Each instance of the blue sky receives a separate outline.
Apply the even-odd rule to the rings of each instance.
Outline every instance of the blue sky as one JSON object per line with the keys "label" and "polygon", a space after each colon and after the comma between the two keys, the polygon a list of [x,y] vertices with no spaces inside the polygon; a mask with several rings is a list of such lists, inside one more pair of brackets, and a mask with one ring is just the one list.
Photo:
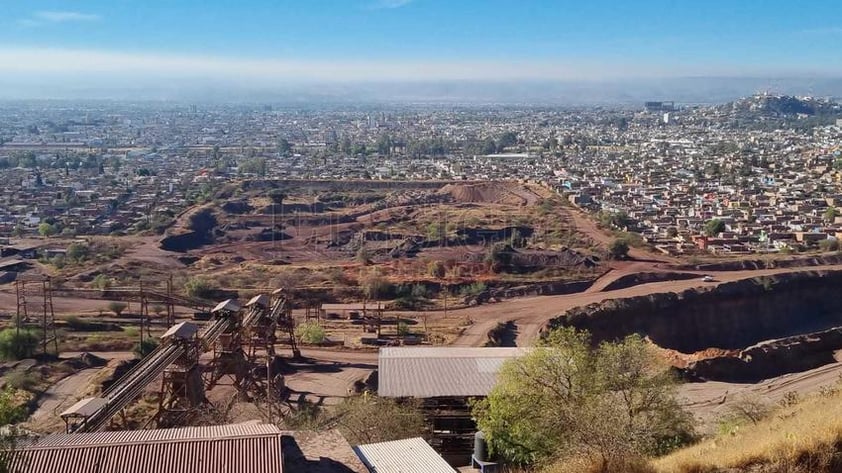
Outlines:
{"label": "blue sky", "polygon": [[638,77],[789,75],[802,76],[842,76],[842,0],[679,0],[615,1],[593,0],[254,0],[0,0],[0,73],[84,76],[88,74],[170,77],[217,75],[239,80],[269,80],[301,78],[327,80],[405,79],[610,79]]}

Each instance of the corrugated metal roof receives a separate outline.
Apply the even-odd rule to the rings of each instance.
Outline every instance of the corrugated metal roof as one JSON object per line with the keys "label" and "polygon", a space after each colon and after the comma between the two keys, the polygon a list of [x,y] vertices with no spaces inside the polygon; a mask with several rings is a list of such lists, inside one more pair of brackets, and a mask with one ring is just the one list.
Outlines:
{"label": "corrugated metal roof", "polygon": [[401,440],[363,445],[354,448],[355,452],[372,473],[457,473],[422,437]]}
{"label": "corrugated metal roof", "polygon": [[246,304],[246,307],[249,307],[253,305],[257,304],[267,309],[270,305],[270,301],[269,297],[263,294],[252,297]]}
{"label": "corrugated metal roof", "polygon": [[93,414],[107,404],[107,400],[99,397],[92,398],[86,398],[79,401],[60,414],[61,417],[68,416],[78,416],[87,417]]}
{"label": "corrugated metal roof", "polygon": [[241,306],[237,301],[232,299],[228,299],[217,304],[211,312],[214,313],[221,311],[237,312],[241,310]]}
{"label": "corrugated metal roof", "polygon": [[276,426],[265,424],[250,423],[197,427],[189,427],[166,429],[97,432],[68,434],[53,434],[39,439],[31,447],[35,448],[73,446],[91,446],[114,445],[142,442],[158,442],[226,439],[247,437],[276,436],[282,433]]}
{"label": "corrugated metal roof", "polygon": [[449,348],[427,347],[390,347],[379,350],[378,394],[387,397],[412,397],[421,398],[454,396],[458,397],[479,396],[486,396],[495,385],[500,367],[507,360],[523,355],[527,349],[523,348]]}
{"label": "corrugated metal roof", "polygon": [[280,432],[275,426],[261,425],[231,425],[223,426],[81,434],[64,434],[48,436],[32,445],[21,447],[14,456],[13,472],[86,473],[147,473],[151,472],[186,473],[283,473],[283,462],[281,451]]}
{"label": "corrugated metal roof", "polygon": [[169,328],[161,337],[161,339],[166,339],[170,337],[173,337],[185,339],[192,338],[199,330],[198,326],[190,322],[185,321],[175,325]]}

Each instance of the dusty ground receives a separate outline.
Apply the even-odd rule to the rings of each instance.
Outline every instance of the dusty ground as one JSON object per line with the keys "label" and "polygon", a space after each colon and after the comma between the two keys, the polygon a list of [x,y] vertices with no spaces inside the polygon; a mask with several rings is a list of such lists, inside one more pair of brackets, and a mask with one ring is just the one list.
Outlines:
{"label": "dusty ground", "polygon": [[[364,204],[325,216],[327,223],[312,224],[305,221],[289,228],[292,239],[280,242],[234,241],[190,251],[199,261],[192,268],[175,259],[182,254],[160,250],[157,237],[133,237],[131,248],[119,259],[109,264],[124,268],[141,265],[162,277],[169,274],[185,275],[191,272],[208,276],[250,274],[251,279],[228,278],[234,288],[273,288],[286,268],[296,265],[323,268],[351,265],[344,273],[353,275],[358,269],[351,253],[326,248],[326,243],[340,232],[358,232],[362,229],[387,229],[405,232],[424,232],[423,226],[437,220],[444,213],[463,222],[476,218],[489,220],[501,215],[527,216],[548,193],[545,189],[528,186],[449,187],[441,191],[456,199],[447,205],[413,202],[410,194],[400,196],[384,209]],[[643,284],[620,290],[604,291],[610,284],[624,276],[646,272],[666,272],[675,259],[632,248],[633,261],[605,263],[605,273],[583,292],[566,295],[526,297],[447,311],[429,310],[423,313],[429,326],[450,335],[447,339],[459,346],[481,346],[487,341],[487,332],[501,322],[514,322],[516,330],[515,343],[520,346],[532,345],[547,321],[571,308],[607,299],[637,296],[661,292],[676,292],[695,287],[800,270],[782,269],[713,272],[715,283],[701,282],[702,273],[692,272],[694,279]],[[364,380],[377,365],[377,351],[334,349],[304,349],[303,354],[309,361],[295,364],[285,380],[295,395],[321,404],[334,404],[352,392],[355,383]],[[721,383],[695,383],[682,386],[681,394],[690,408],[707,427],[744,393],[760,394],[774,403],[789,391],[809,392],[836,381],[842,372],[842,364],[838,363],[804,373],[788,375],[752,385]],[[98,370],[85,370],[65,378],[49,389],[32,420],[59,429],[55,413],[73,403]],[[553,216],[582,237],[572,242],[582,247],[606,245],[615,237],[602,231],[583,214],[565,207],[555,207]],[[107,305],[108,301],[79,297],[55,296],[53,302],[57,314],[96,315]],[[414,261],[423,266],[428,259],[459,258],[477,248],[446,248],[428,248]],[[13,287],[0,287],[0,305],[9,314],[17,306]],[[128,352],[95,353],[102,358],[126,358],[134,356]],[[340,335],[361,336],[359,326],[337,329]],[[261,224],[271,224],[266,216],[231,217],[231,221],[267,220]],[[401,265],[388,258],[380,261],[380,265],[391,272]],[[330,218],[355,214],[352,222],[338,223]],[[801,270],[842,270],[836,266],[816,266]],[[420,325],[422,313],[397,314],[415,318]],[[493,222],[499,225],[518,223],[509,218]],[[180,316],[188,316],[193,310],[179,307]],[[160,381],[150,384],[149,392],[157,391]],[[243,420],[255,413],[244,409]],[[335,328],[342,324],[329,322],[329,327]],[[286,355],[286,350],[279,346],[279,352]]]}
{"label": "dusty ground", "polygon": [[52,386],[40,397],[37,408],[33,413],[28,422],[33,428],[42,431],[57,432],[64,429],[64,423],[59,416],[60,413],[71,406],[80,399],[80,395],[91,387],[91,382],[102,368],[91,368],[82,370],[64,378]]}

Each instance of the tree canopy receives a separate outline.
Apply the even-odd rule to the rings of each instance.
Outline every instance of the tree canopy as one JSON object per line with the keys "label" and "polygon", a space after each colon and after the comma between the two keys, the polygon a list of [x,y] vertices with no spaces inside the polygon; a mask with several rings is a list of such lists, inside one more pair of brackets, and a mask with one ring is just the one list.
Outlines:
{"label": "tree canopy", "polygon": [[508,462],[517,464],[540,465],[564,458],[583,457],[597,458],[605,464],[628,455],[661,453],[692,438],[692,418],[681,409],[674,397],[674,379],[640,336],[631,336],[617,343],[605,343],[593,348],[589,335],[571,328],[561,328],[552,331],[537,347],[524,356],[506,362],[500,372],[497,385],[486,399],[474,404],[473,411],[479,427],[485,434],[492,452]]}
{"label": "tree canopy", "polygon": [[629,244],[627,240],[622,238],[618,238],[613,240],[609,246],[609,257],[616,260],[619,259],[623,259],[628,256],[629,248]]}
{"label": "tree canopy", "polygon": [[708,221],[705,225],[704,231],[706,236],[711,237],[715,236],[722,232],[726,230],[726,224],[722,220],[718,219],[713,219]]}

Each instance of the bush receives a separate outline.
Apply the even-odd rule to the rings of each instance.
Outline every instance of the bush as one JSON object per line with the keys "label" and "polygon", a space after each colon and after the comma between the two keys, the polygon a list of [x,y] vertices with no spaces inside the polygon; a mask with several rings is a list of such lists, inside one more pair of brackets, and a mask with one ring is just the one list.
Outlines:
{"label": "bush", "polygon": [[417,401],[409,400],[401,402],[390,398],[382,398],[365,393],[361,396],[348,398],[335,408],[335,415],[338,420],[338,427],[343,436],[353,445],[382,442],[421,436],[426,432],[426,426],[423,414]]}
{"label": "bush", "polygon": [[617,260],[624,259],[628,256],[629,248],[629,242],[624,239],[615,239],[609,246],[609,258]]}
{"label": "bush", "polygon": [[482,282],[475,282],[469,285],[463,287],[459,291],[460,295],[465,297],[472,296],[476,296],[484,292],[487,288],[486,284]]}
{"label": "bush", "polygon": [[34,373],[16,370],[5,376],[7,386],[17,390],[32,391],[38,383],[38,378]]}
{"label": "bush", "polygon": [[32,357],[35,353],[41,338],[34,331],[27,329],[8,328],[0,332],[0,357],[7,360],[17,360]]}
{"label": "bush", "polygon": [[128,307],[126,303],[118,302],[110,302],[107,307],[109,311],[114,312],[115,316],[120,317],[127,307]]}
{"label": "bush", "polygon": [[839,240],[835,239],[827,239],[819,242],[819,247],[821,251],[826,252],[838,251],[840,248]]}
{"label": "bush", "polygon": [[111,281],[108,277],[103,274],[98,274],[93,280],[92,284],[94,288],[102,290],[106,290],[111,286]]}
{"label": "bush", "polygon": [[318,323],[312,322],[306,322],[306,323],[299,325],[295,328],[295,335],[302,343],[309,344],[322,344],[326,339],[326,332]]}
{"label": "bush", "polygon": [[215,290],[210,284],[209,282],[202,278],[195,277],[190,279],[184,284],[185,291],[188,296],[203,299],[211,299]]}
{"label": "bush", "polygon": [[140,342],[135,345],[133,349],[134,353],[139,357],[142,358],[146,356],[157,348],[158,342],[153,339],[148,338]]}
{"label": "bush", "polygon": [[5,426],[23,421],[27,418],[27,413],[24,407],[18,402],[15,390],[11,387],[7,387],[0,392],[0,426]]}

